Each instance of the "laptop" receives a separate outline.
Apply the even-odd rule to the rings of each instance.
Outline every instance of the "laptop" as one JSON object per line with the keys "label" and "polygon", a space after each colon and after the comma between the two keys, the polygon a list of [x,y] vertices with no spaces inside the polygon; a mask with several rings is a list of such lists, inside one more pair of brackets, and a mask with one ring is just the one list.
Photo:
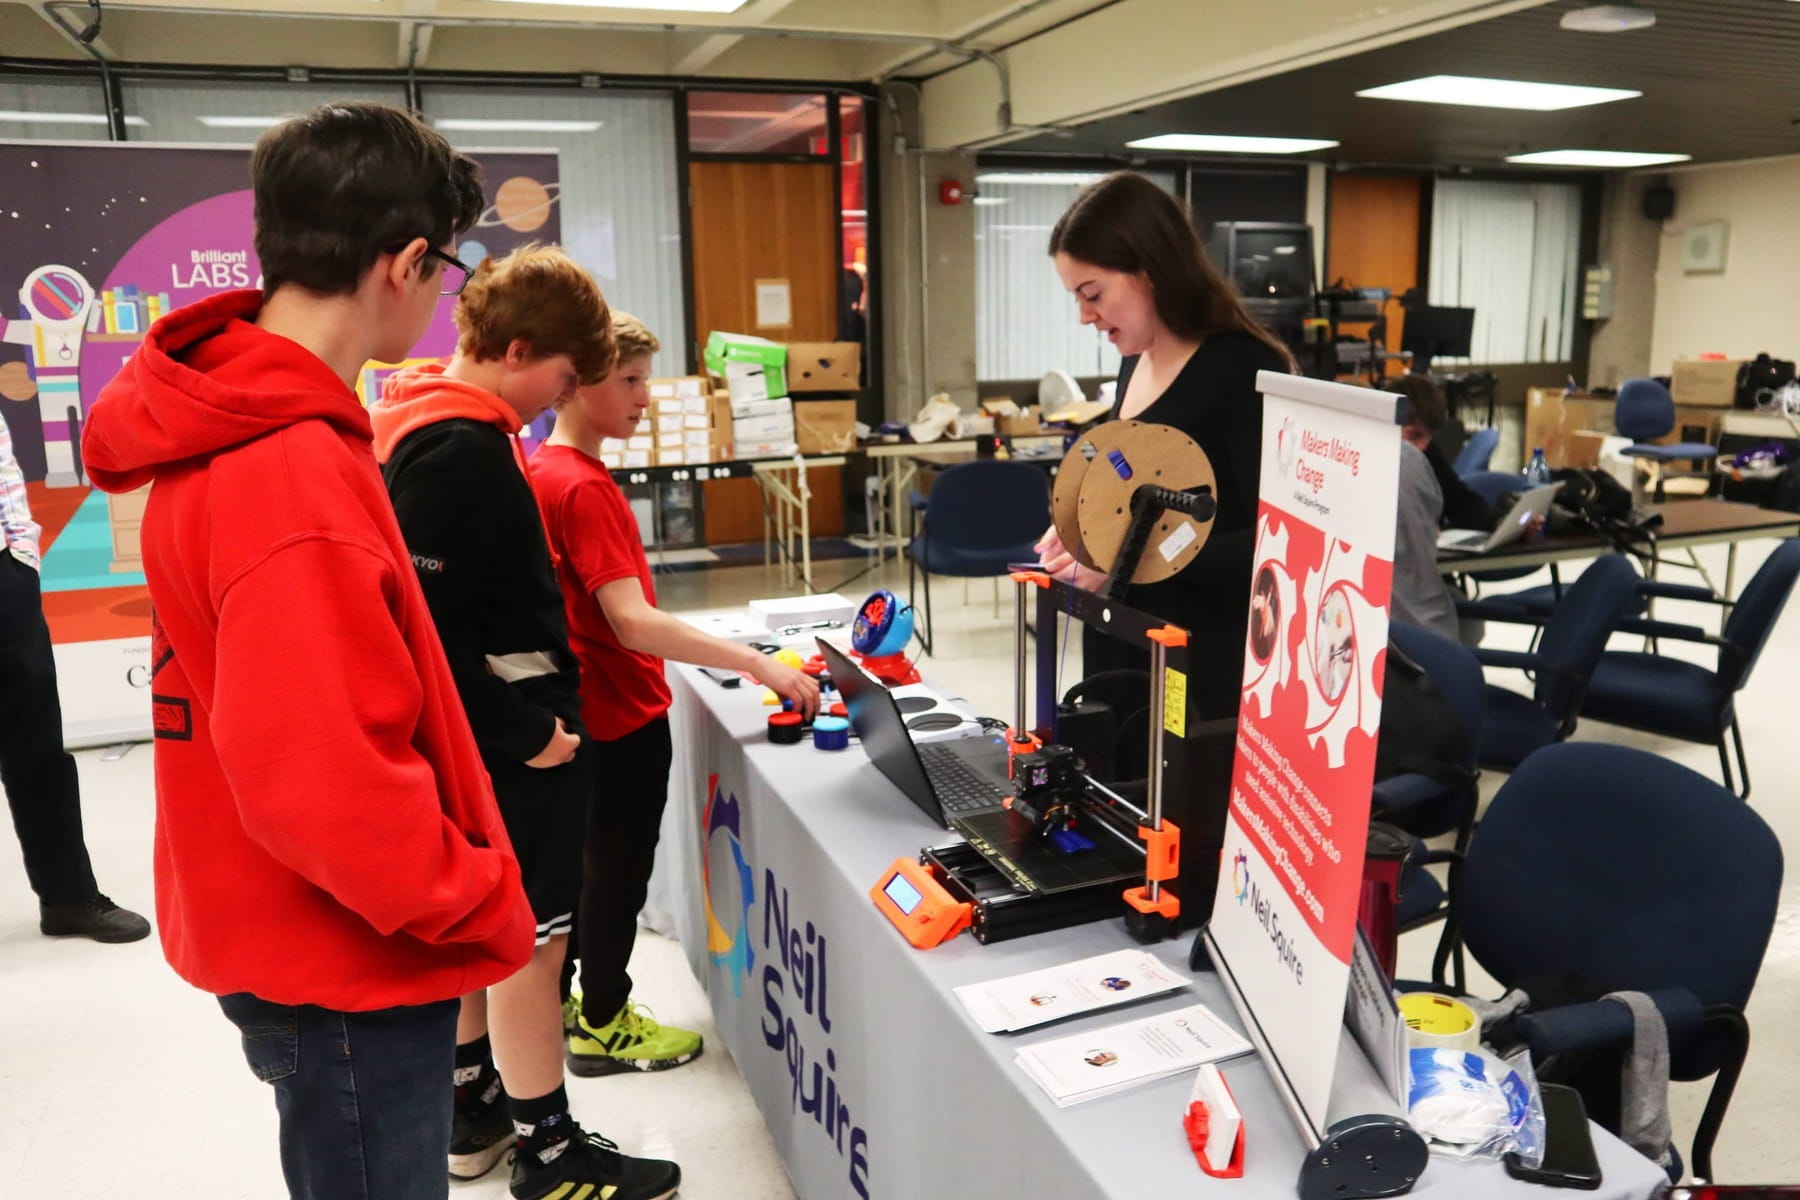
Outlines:
{"label": "laptop", "polygon": [[1534,521],[1547,517],[1553,500],[1561,488],[1561,484],[1549,484],[1528,489],[1515,494],[1510,508],[1500,519],[1492,531],[1457,529],[1444,530],[1438,535],[1437,550],[1465,554],[1482,554],[1491,552],[1520,539]]}
{"label": "laptop", "polygon": [[915,745],[897,701],[885,687],[820,637],[815,642],[826,662],[833,684],[843,697],[852,724],[873,764],[924,813],[948,829],[953,818],[1000,810],[1014,791],[1009,778],[1009,755],[1003,742],[998,737],[966,738]]}

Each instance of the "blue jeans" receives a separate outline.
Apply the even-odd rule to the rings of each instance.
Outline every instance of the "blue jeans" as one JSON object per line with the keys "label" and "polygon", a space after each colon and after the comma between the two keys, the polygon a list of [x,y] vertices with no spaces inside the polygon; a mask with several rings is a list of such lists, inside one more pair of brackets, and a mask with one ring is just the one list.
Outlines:
{"label": "blue jeans", "polygon": [[279,1120],[282,1168],[292,1200],[444,1200],[448,1193],[446,1155],[451,1140],[455,1030],[459,1005],[454,1001],[355,1013],[270,1003],[245,992],[218,998],[224,1013],[241,1031],[245,1056],[255,1076],[274,1087]]}

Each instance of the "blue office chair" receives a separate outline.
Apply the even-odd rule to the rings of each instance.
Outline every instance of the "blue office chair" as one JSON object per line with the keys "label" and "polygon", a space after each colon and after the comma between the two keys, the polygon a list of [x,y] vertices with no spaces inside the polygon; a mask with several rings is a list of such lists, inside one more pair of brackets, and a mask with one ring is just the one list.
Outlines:
{"label": "blue office chair", "polygon": [[1639,378],[1626,381],[1619,389],[1615,402],[1614,423],[1620,435],[1632,439],[1633,444],[1620,451],[1624,456],[1647,459],[1658,465],[1654,493],[1654,500],[1663,501],[1666,463],[1682,460],[1696,460],[1709,463],[1718,456],[1717,447],[1709,444],[1680,442],[1664,445],[1651,444],[1651,439],[1662,437],[1674,430],[1676,422],[1674,402],[1668,388],[1653,379]]}
{"label": "blue office chair", "polygon": [[1486,687],[1481,665],[1473,651],[1457,642],[1417,626],[1396,622],[1389,625],[1389,638],[1394,647],[1422,669],[1433,690],[1453,710],[1464,733],[1463,753],[1459,762],[1425,767],[1376,782],[1373,788],[1373,816],[1417,837],[1432,837],[1455,831],[1457,849],[1463,849],[1473,825],[1479,769],[1476,756],[1486,708]]}
{"label": "blue office chair", "polygon": [[[1735,716],[1734,695],[1744,686],[1800,575],[1800,539],[1791,539],[1780,544],[1748,582],[1717,636],[1695,626],[1652,620],[1629,620],[1620,625],[1623,631],[1717,647],[1717,663],[1715,668],[1650,653],[1611,651],[1601,655],[1580,708],[1582,716],[1656,734],[1717,747],[1724,785],[1747,799],[1750,786],[1741,733]],[[1639,587],[1651,595],[1723,604],[1709,589],[1645,580]],[[1735,748],[1740,786],[1735,783],[1726,748],[1727,730]]]}
{"label": "blue office chair", "polygon": [[1453,464],[1453,469],[1458,476],[1465,478],[1478,471],[1486,471],[1499,441],[1499,430],[1491,428],[1481,428],[1471,433]]}
{"label": "blue office chair", "polygon": [[1692,1165],[1696,1176],[1712,1179],[1711,1151],[1747,1053],[1749,1032],[1744,1014],[1775,920],[1783,873],[1782,849],[1775,835],[1756,813],[1718,785],[1671,761],[1637,750],[1594,742],[1554,746],[1531,757],[1499,790],[1451,877],[1451,913],[1443,937],[1458,942],[1503,989],[1520,987],[1533,997],[1533,1009],[1516,1020],[1510,1033],[1529,1047],[1540,1079],[1581,1086],[1590,1116],[1617,1133],[1618,1054],[1630,1052],[1633,1023],[1625,1006],[1598,997],[1621,989],[1649,993],[1667,1023],[1672,1079],[1691,1082],[1717,1074],[1693,1142]]}
{"label": "blue office chair", "polygon": [[1542,630],[1533,652],[1515,652],[1482,647],[1475,651],[1483,665],[1516,668],[1532,673],[1534,686],[1531,696],[1490,685],[1486,692],[1486,708],[1477,757],[1482,765],[1511,771],[1536,750],[1563,740],[1574,730],[1587,686],[1610,637],[1636,598],[1639,575],[1623,555],[1612,554],[1596,559],[1566,591],[1563,600],[1548,617],[1525,623],[1541,623]]}
{"label": "blue office chair", "polygon": [[906,549],[909,565],[909,603],[914,595],[915,573],[923,577],[924,593],[922,647],[930,655],[933,643],[929,576],[992,577],[1007,575],[1009,563],[1035,561],[1034,544],[1052,522],[1048,478],[1042,469],[1029,463],[987,460],[956,465],[940,472],[928,496],[913,494],[914,536]]}

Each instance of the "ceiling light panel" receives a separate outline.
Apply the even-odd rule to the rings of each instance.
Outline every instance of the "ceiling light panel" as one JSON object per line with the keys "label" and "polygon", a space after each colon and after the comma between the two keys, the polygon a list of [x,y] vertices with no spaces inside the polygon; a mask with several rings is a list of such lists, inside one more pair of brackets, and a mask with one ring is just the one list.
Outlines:
{"label": "ceiling light panel", "polygon": [[1633,90],[1450,75],[1435,75],[1358,91],[1358,97],[1428,103],[1538,111],[1555,111],[1640,97],[1643,93]]}

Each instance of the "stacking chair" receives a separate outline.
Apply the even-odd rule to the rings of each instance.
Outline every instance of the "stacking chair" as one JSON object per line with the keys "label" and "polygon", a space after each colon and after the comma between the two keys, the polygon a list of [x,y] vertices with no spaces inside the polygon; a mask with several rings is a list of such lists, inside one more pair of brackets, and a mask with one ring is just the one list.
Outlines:
{"label": "stacking chair", "polygon": [[[1594,742],[1553,746],[1532,756],[1499,790],[1452,874],[1444,941],[1458,943],[1504,989],[1519,987],[1533,995],[1533,1009],[1514,1021],[1513,1034],[1529,1048],[1540,1079],[1579,1085],[1592,1118],[1617,1132],[1619,1053],[1630,1053],[1634,1025],[1627,1008],[1598,997],[1620,990],[1647,992],[1663,1016],[1668,1032],[1671,1079],[1690,1082],[1716,1076],[1694,1139],[1691,1165],[1696,1176],[1712,1179],[1711,1151],[1747,1053],[1749,1033],[1745,1012],[1775,921],[1783,874],[1782,847],[1763,819],[1729,792],[1677,763],[1641,751]],[[1440,948],[1435,982],[1444,985]]]}
{"label": "stacking chair", "polygon": [[[1718,456],[1717,447],[1709,444],[1679,442],[1663,445],[1653,444],[1652,440],[1671,434],[1676,423],[1674,402],[1668,388],[1653,379],[1639,378],[1626,381],[1619,389],[1615,402],[1614,422],[1619,434],[1633,442],[1620,452],[1625,456],[1649,460],[1657,465],[1653,499],[1663,501],[1666,466],[1673,461],[1692,460],[1708,464]],[[1634,501],[1640,500],[1638,488],[1634,486]]]}
{"label": "stacking chair", "polygon": [[909,603],[913,597],[917,576],[923,576],[924,626],[921,639],[926,655],[932,652],[933,639],[929,581],[932,574],[971,578],[1007,576],[1009,564],[1035,560],[1034,544],[1052,522],[1048,479],[1042,468],[1028,463],[988,460],[958,464],[939,474],[928,496],[913,494],[914,535],[906,550],[909,563]]}
{"label": "stacking chair", "polygon": [[1575,727],[1585,693],[1608,640],[1637,598],[1638,573],[1624,556],[1611,553],[1594,561],[1565,592],[1563,599],[1547,618],[1513,617],[1523,623],[1542,624],[1535,650],[1518,652],[1482,647],[1475,651],[1483,665],[1522,669],[1533,676],[1533,692],[1527,695],[1490,685],[1486,691],[1486,705],[1477,758],[1482,765],[1505,770],[1515,769],[1531,753],[1566,738]]}
{"label": "stacking chair", "polygon": [[[1580,715],[1655,734],[1717,747],[1724,785],[1747,799],[1750,786],[1743,744],[1734,706],[1735,695],[1744,686],[1800,575],[1800,539],[1791,539],[1778,546],[1749,581],[1716,636],[1696,626],[1653,620],[1629,620],[1622,623],[1622,631],[1643,633],[1661,642],[1679,641],[1716,647],[1717,659],[1714,668],[1655,653],[1608,651],[1600,657],[1582,702]],[[1710,589],[1643,580],[1638,589],[1652,596],[1724,604]],[[1726,746],[1727,731],[1736,750],[1738,782],[1734,781]]]}

